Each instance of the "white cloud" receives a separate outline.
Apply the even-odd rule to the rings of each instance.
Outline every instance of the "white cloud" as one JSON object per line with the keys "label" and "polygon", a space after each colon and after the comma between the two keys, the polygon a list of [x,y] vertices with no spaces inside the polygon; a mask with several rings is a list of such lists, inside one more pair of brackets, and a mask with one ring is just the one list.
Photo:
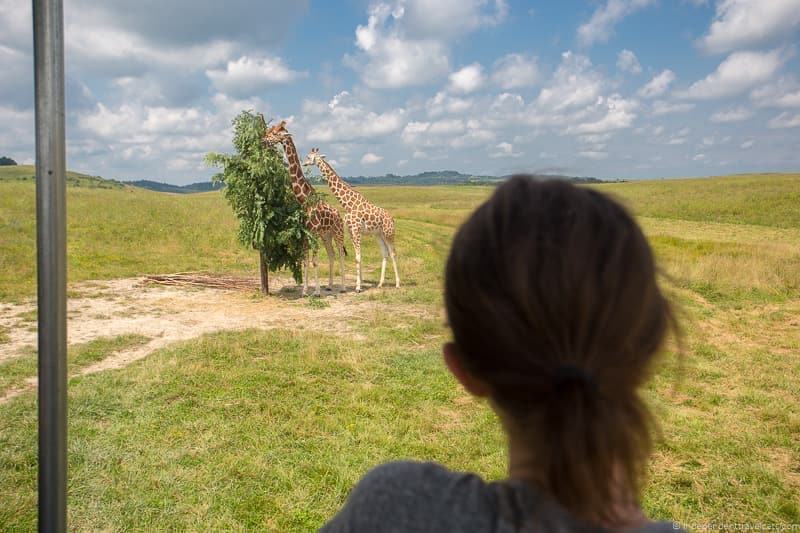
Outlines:
{"label": "white cloud", "polygon": [[537,84],[540,76],[536,57],[528,57],[522,54],[509,54],[495,62],[492,80],[495,84],[505,90],[532,86]]}
{"label": "white cloud", "polygon": [[694,161],[701,161],[705,159],[706,157],[707,156],[703,153],[699,153],[692,157],[693,162]]}
{"label": "white cloud", "polygon": [[659,116],[667,114],[688,112],[697,107],[692,103],[677,103],[660,100],[655,100],[651,108],[651,115],[655,116]]}
{"label": "white cloud", "polygon": [[726,123],[743,121],[753,116],[753,112],[743,107],[737,107],[731,109],[720,111],[711,116],[710,121],[716,123]]}
{"label": "white cloud", "polygon": [[363,155],[361,159],[361,165],[371,165],[380,162],[384,157],[379,155],[369,152]]}
{"label": "white cloud", "polygon": [[581,151],[577,153],[580,157],[596,160],[603,160],[608,158],[608,152],[600,151]]}
{"label": "white cloud", "polygon": [[760,107],[800,108],[800,84],[792,77],[783,77],[776,82],[758,87],[751,92],[750,97],[755,104]]}
{"label": "white cloud", "polygon": [[289,83],[300,77],[305,77],[306,73],[294,71],[285,65],[282,59],[278,57],[255,57],[243,56],[233,61],[228,61],[225,69],[212,69],[206,70],[206,74],[218,90],[228,93],[239,94],[245,94],[256,92],[272,85]]}
{"label": "white cloud", "polygon": [[346,90],[334,96],[327,105],[327,110],[323,110],[317,103],[312,105],[313,110],[322,112],[303,122],[304,130],[308,130],[307,140],[317,142],[344,142],[384,136],[399,130],[405,121],[406,111],[401,108],[392,109],[379,113],[367,109],[351,95]]}
{"label": "white cloud", "polygon": [[601,91],[603,84],[601,76],[591,68],[591,63],[587,57],[568,51],[562,54],[562,61],[554,74],[550,84],[541,90],[537,99],[537,104],[541,107],[559,111],[586,105],[596,101]]}
{"label": "white cloud", "polygon": [[793,117],[790,112],[783,112],[769,121],[768,127],[772,129],[783,129],[800,127],[800,113],[796,114]]}
{"label": "white cloud", "polygon": [[521,152],[515,152],[514,149],[513,144],[506,142],[501,142],[496,145],[495,148],[496,151],[491,153],[489,157],[494,159],[511,157],[512,158],[518,158],[524,154]]}
{"label": "white cloud", "polygon": [[626,17],[638,10],[653,4],[655,0],[607,0],[605,4],[597,8],[590,19],[578,28],[578,39],[582,46],[589,46],[597,42],[604,42],[608,40],[613,33],[614,26]]}
{"label": "white cloud", "polygon": [[[355,56],[346,56],[345,63],[360,73],[362,81],[370,88],[397,88],[429,84],[445,75],[449,69],[449,45],[451,40],[482,27],[497,25],[504,20],[508,11],[506,0],[438,0],[434,2],[427,0],[397,0],[393,3],[379,2],[369,7],[367,24],[358,26],[356,30],[356,44],[360,52]],[[470,87],[470,80],[462,80],[466,87]]]}
{"label": "white cloud", "polygon": [[638,103],[634,100],[627,100],[616,94],[601,101],[600,105],[606,108],[606,114],[601,118],[594,121],[582,123],[572,128],[567,129],[567,133],[601,133],[630,127],[636,117],[635,111],[638,107]]}
{"label": "white cloud", "polygon": [[403,31],[413,38],[451,39],[483,27],[495,26],[504,21],[508,13],[508,6],[506,0],[399,0],[394,10],[403,12]]}
{"label": "white cloud", "polygon": [[755,141],[754,139],[750,139],[745,141],[740,145],[741,150],[742,149],[748,149],[754,146],[755,145]]}
{"label": "white cloud", "polygon": [[694,83],[686,90],[677,94],[681,97],[691,99],[714,99],[735,96],[747,90],[760,83],[764,83],[773,77],[785,60],[785,56],[779,48],[768,52],[736,52],[732,54],[721,63],[716,70],[705,78]]}
{"label": "white cloud", "polygon": [[472,100],[449,95],[444,91],[438,91],[435,96],[429,99],[426,103],[426,108],[429,116],[434,117],[446,114],[456,114],[464,112],[471,108],[473,104]]}
{"label": "white cloud", "polygon": [[484,128],[475,120],[464,121],[459,119],[449,119],[432,122],[413,121],[408,123],[403,130],[401,137],[404,143],[410,146],[421,148],[441,147],[448,146],[454,149],[476,146],[490,142],[496,137],[496,133]]}
{"label": "white cloud", "polygon": [[666,92],[669,86],[675,79],[675,74],[671,70],[666,69],[654,77],[638,91],[638,95],[643,98],[651,98],[659,96]]}
{"label": "white cloud", "polygon": [[362,52],[360,56],[346,58],[346,63],[358,71],[367,86],[373,88],[396,88],[427,84],[443,76],[449,69],[448,51],[441,41],[433,39],[408,39],[400,30],[398,21],[404,17],[405,10],[401,8],[393,9],[389,4],[379,3],[370,8],[367,26],[359,25],[356,30],[356,44]]}
{"label": "white cloud", "polygon": [[622,71],[634,74],[639,74],[642,72],[642,68],[634,52],[624,49],[618,53],[617,68]]}
{"label": "white cloud", "polygon": [[450,90],[455,92],[468,93],[475,91],[483,85],[485,78],[483,71],[483,67],[478,63],[473,63],[449,75],[450,85]]}
{"label": "white cloud", "polygon": [[721,53],[771,42],[789,33],[800,24],[800,0],[720,0],[717,4],[715,18],[710,27],[708,34],[699,40],[698,44],[707,51],[713,53]]}

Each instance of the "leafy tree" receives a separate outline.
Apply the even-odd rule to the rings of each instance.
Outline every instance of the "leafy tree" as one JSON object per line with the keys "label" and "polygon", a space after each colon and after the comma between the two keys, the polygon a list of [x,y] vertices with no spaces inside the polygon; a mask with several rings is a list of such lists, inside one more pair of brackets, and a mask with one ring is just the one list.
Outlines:
{"label": "leafy tree", "polygon": [[2,156],[4,157],[0,157],[0,166],[16,166],[17,162],[14,160],[8,157]]}
{"label": "leafy tree", "polygon": [[290,187],[291,181],[281,155],[276,151],[263,147],[261,140],[266,130],[266,124],[262,116],[247,111],[243,111],[233,119],[234,132],[233,143],[236,154],[210,153],[206,155],[206,164],[223,169],[213,177],[213,182],[225,184],[223,192],[239,221],[238,239],[241,244],[259,250],[262,292],[268,295],[268,272],[288,268],[298,283],[302,281],[302,263],[306,243],[313,243],[314,236],[305,228],[305,212],[293,195]]}

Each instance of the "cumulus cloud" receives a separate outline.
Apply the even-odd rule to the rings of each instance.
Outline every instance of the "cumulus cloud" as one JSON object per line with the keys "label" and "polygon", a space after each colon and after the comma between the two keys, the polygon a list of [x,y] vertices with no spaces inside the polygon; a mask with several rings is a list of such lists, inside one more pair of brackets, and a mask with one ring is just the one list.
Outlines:
{"label": "cumulus cloud", "polygon": [[332,98],[321,116],[315,116],[311,121],[303,124],[308,131],[306,138],[310,141],[321,142],[346,142],[383,136],[399,130],[404,122],[406,111],[401,108],[390,109],[380,113],[367,109],[347,91],[343,91]]}
{"label": "cumulus cloud", "polygon": [[750,95],[751,100],[759,107],[800,108],[800,84],[792,77],[783,77],[774,83],[766,84],[758,87],[753,90]]}
{"label": "cumulus cloud", "polygon": [[593,70],[590,60],[585,56],[568,51],[562,54],[562,61],[553,76],[550,84],[541,90],[537,99],[537,104],[542,107],[551,109],[555,111],[560,111],[589,104],[596,101],[601,92],[603,84],[601,75]]}
{"label": "cumulus cloud", "polygon": [[659,100],[653,102],[651,109],[651,113],[653,116],[657,116],[674,113],[681,113],[690,111],[696,107],[696,105],[692,103],[678,103]]}
{"label": "cumulus cloud", "polygon": [[769,121],[768,126],[771,129],[784,129],[800,127],[800,113],[792,115],[790,112],[783,112]]}
{"label": "cumulus cloud", "polygon": [[567,133],[579,133],[583,134],[592,133],[600,133],[623,129],[630,127],[636,117],[635,111],[638,107],[638,103],[634,100],[627,100],[616,94],[602,100],[598,103],[607,110],[602,118],[596,120],[582,123],[567,129]]}
{"label": "cumulus cloud", "polygon": [[401,32],[399,20],[405,15],[405,10],[401,7],[393,9],[389,4],[379,3],[370,8],[367,26],[359,25],[356,30],[356,45],[361,51],[360,56],[346,58],[346,63],[359,72],[364,83],[371,88],[396,88],[427,84],[445,74],[449,68],[448,52],[444,43],[435,39],[410,39]]}
{"label": "cumulus cloud", "polygon": [[653,98],[661,95],[665,93],[670,85],[676,78],[675,73],[668,69],[666,69],[656,75],[638,91],[638,95],[643,98]]}
{"label": "cumulus cloud", "polygon": [[455,149],[477,146],[484,144],[493,140],[496,136],[495,132],[482,127],[476,120],[446,119],[432,122],[426,121],[413,121],[408,123],[403,130],[401,137],[405,144],[419,149],[428,148],[448,147]]}
{"label": "cumulus cloud", "polygon": [[716,123],[726,123],[743,121],[748,119],[753,116],[753,112],[743,107],[737,107],[731,109],[719,111],[711,116],[710,121]]}
{"label": "cumulus cloud", "polygon": [[607,0],[604,4],[597,8],[589,20],[578,28],[578,37],[579,43],[583,46],[590,46],[597,42],[606,42],[611,36],[617,23],[626,17],[643,8],[654,4],[655,0]]}
{"label": "cumulus cloud", "polygon": [[638,74],[642,72],[642,68],[634,52],[624,49],[619,52],[617,60],[617,67],[620,71],[634,74]]}
{"label": "cumulus cloud", "polygon": [[536,57],[531,57],[521,54],[508,54],[494,63],[494,71],[491,78],[494,83],[505,90],[520,88],[536,85],[538,83],[540,76]]}
{"label": "cumulus cloud", "polygon": [[498,25],[506,19],[508,12],[508,5],[506,0],[406,0],[397,2],[395,9],[403,11],[403,31],[413,38],[444,38],[448,39],[462,35],[482,27],[489,27]]}
{"label": "cumulus cloud", "polygon": [[524,154],[521,152],[514,151],[514,147],[513,144],[506,142],[501,142],[496,145],[494,152],[490,153],[489,157],[494,159],[501,158],[518,158]]}
{"label": "cumulus cloud", "polygon": [[379,162],[383,160],[383,156],[378,155],[374,153],[368,152],[362,156],[360,161],[362,165],[371,165]]}
{"label": "cumulus cloud", "polygon": [[300,77],[305,77],[307,73],[295,71],[286,66],[280,57],[255,57],[243,56],[235,60],[229,61],[224,69],[212,69],[206,70],[206,74],[218,90],[233,94],[247,94],[256,92],[272,85],[289,83]]}
{"label": "cumulus cloud", "polygon": [[717,69],[705,78],[694,83],[686,90],[678,93],[680,97],[691,99],[714,99],[734,96],[746,91],[756,85],[767,81],[773,77],[785,60],[785,54],[779,49],[766,52],[734,52],[719,65]]}
{"label": "cumulus cloud", "polygon": [[496,25],[506,18],[508,7],[505,0],[442,0],[435,2],[423,0],[398,0],[393,3],[380,2],[369,7],[367,24],[358,26],[356,30],[356,45],[360,52],[354,56],[346,56],[346,63],[360,73],[363,83],[372,88],[397,88],[429,84],[446,74],[449,69],[449,43],[453,39],[481,27]]}
{"label": "cumulus cloud", "polygon": [[789,33],[800,24],[800,0],[720,0],[717,4],[715,17],[707,34],[697,42],[708,53],[722,53],[771,42]]}
{"label": "cumulus cloud", "polygon": [[596,160],[603,160],[608,158],[608,152],[602,151],[581,151],[577,153],[581,157]]}
{"label": "cumulus cloud", "polygon": [[426,101],[426,108],[429,116],[434,117],[446,114],[455,114],[462,113],[471,108],[473,104],[472,100],[450,95],[445,91],[439,91],[431,98]]}
{"label": "cumulus cloud", "polygon": [[465,93],[473,92],[482,86],[485,80],[482,64],[474,63],[457,70],[449,75],[449,79],[450,83],[449,87],[451,91]]}

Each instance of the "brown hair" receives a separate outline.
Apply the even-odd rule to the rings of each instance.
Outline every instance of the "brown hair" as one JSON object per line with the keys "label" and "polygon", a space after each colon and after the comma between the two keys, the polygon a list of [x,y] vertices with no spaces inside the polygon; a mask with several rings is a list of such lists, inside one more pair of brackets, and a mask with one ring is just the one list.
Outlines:
{"label": "brown hair", "polygon": [[577,187],[563,181],[537,181],[527,176],[513,176],[479,207],[457,232],[446,266],[445,303],[461,366],[490,387],[490,396],[532,452],[539,477],[535,483],[577,516],[594,521],[615,521],[612,504],[618,497],[612,478],[635,500],[638,496],[651,446],[651,416],[637,389],[649,378],[650,364],[674,321],[670,307],[656,283],[656,270],[650,246],[630,214],[620,204],[593,189]]}

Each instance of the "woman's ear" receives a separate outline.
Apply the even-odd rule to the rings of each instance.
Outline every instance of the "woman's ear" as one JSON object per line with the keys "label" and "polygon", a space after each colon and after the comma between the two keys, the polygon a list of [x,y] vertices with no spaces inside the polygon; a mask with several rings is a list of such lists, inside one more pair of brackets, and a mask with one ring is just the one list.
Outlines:
{"label": "woman's ear", "polygon": [[472,375],[462,366],[460,356],[458,349],[455,343],[450,342],[443,345],[443,354],[445,362],[448,368],[453,375],[470,394],[479,397],[488,397],[492,391],[488,384]]}

